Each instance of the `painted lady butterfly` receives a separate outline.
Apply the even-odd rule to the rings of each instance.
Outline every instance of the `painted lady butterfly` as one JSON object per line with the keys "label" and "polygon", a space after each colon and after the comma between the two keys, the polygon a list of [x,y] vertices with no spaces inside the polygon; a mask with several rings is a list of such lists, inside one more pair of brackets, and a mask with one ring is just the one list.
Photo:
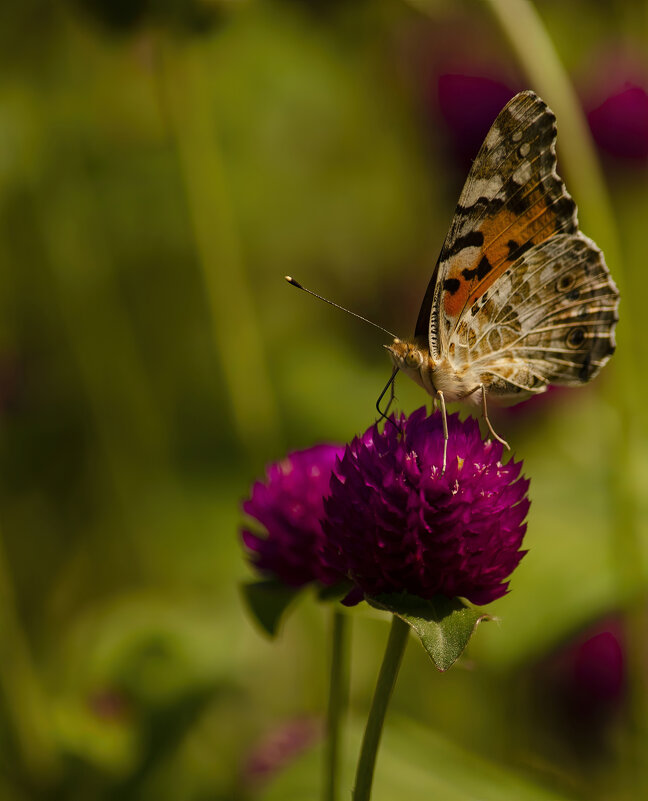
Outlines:
{"label": "painted lady butterfly", "polygon": [[486,398],[512,403],[545,391],[549,384],[582,385],[596,376],[615,349],[614,333],[619,296],[598,246],[579,231],[576,206],[557,173],[555,115],[535,93],[525,90],[514,97],[499,114],[488,133],[467,178],[454,217],[421,306],[413,338],[405,342],[397,338],[389,348],[396,370],[404,372],[440,402],[445,418],[445,401],[481,402],[488,429],[499,440],[488,420]]}
{"label": "painted lady butterfly", "polygon": [[[493,437],[509,447],[493,429],[487,415],[487,398],[511,404],[546,391],[549,384],[580,385],[594,378],[613,353],[619,294],[598,246],[578,229],[576,206],[557,173],[555,115],[534,92],[526,90],[516,95],[497,116],[472,166],[421,307],[412,340],[395,339],[388,348],[395,366],[392,376],[379,399],[378,406],[399,371],[406,373],[440,403],[447,446],[446,401],[481,402],[484,419]],[[285,276],[291,284],[339,308],[344,308],[303,287],[293,278]],[[390,334],[386,330],[358,314],[348,312]]]}

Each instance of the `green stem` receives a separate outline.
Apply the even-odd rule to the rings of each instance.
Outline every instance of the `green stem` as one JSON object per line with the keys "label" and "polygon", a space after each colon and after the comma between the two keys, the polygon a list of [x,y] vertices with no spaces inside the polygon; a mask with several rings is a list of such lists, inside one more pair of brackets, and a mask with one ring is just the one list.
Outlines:
{"label": "green stem", "polygon": [[4,699],[8,719],[13,729],[22,759],[35,783],[48,783],[55,779],[60,766],[51,733],[50,710],[40,678],[32,657],[30,646],[18,612],[11,575],[7,564],[2,537],[0,531],[0,693]]}
{"label": "green stem", "polygon": [[[80,374],[109,476],[119,500],[118,514],[132,515],[134,493],[140,485],[143,472],[150,472],[153,465],[163,474],[170,471],[167,429],[147,377],[147,371],[140,355],[131,321],[119,299],[115,265],[111,259],[110,247],[102,232],[91,186],[82,174],[82,166],[76,165],[77,171],[70,174],[55,195],[55,201],[45,205],[42,188],[34,187],[35,207],[55,284],[52,301],[57,304],[67,337]],[[127,525],[133,533],[139,524],[132,518]],[[133,453],[142,454],[142,462],[135,463]],[[93,271],[86,270],[88,263],[93,265]]]}
{"label": "green stem", "polygon": [[348,635],[347,616],[343,613],[336,609],[333,614],[332,625],[332,637],[331,666],[327,715],[323,795],[323,801],[337,801],[338,795],[338,780],[341,746],[341,720],[347,705],[348,695]]}
{"label": "green stem", "polygon": [[209,79],[214,66],[209,63],[207,52],[199,45],[167,41],[163,46],[160,68],[157,72],[160,81],[162,110],[167,113],[176,145],[199,262],[205,287],[215,349],[220,359],[225,390],[230,402],[232,419],[240,441],[255,462],[280,450],[280,426],[279,415],[265,355],[265,342],[256,307],[261,300],[254,297],[252,283],[244,262],[241,241],[230,191],[225,159],[220,149],[213,88]]}
{"label": "green stem", "polygon": [[611,203],[606,189],[603,173],[587,123],[575,90],[538,12],[529,0],[483,0],[508,43],[530,85],[549,105],[556,114],[559,126],[558,147],[562,158],[561,165],[568,186],[578,204],[585,232],[595,232],[595,239],[606,255],[608,262],[615,266],[614,273],[618,278],[618,240]]}
{"label": "green stem", "polygon": [[356,775],[356,780],[352,801],[369,801],[370,797],[377,752],[381,737],[385,715],[404,653],[410,626],[394,614],[390,633],[375,691],[363,739]]}

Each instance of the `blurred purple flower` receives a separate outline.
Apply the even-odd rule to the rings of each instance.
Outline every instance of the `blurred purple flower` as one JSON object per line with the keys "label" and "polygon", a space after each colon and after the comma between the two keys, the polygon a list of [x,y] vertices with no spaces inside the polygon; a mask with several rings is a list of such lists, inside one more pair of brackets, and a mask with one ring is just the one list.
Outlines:
{"label": "blurred purple flower", "polygon": [[593,137],[601,150],[615,157],[632,161],[648,161],[648,93],[645,87],[626,81],[589,112],[588,119]]}
{"label": "blurred purple flower", "polygon": [[528,480],[520,478],[521,462],[502,465],[502,444],[483,441],[476,420],[460,421],[457,415],[448,416],[449,435],[446,472],[442,473],[443,437],[440,413],[428,417],[423,407],[409,416],[391,417],[395,424],[386,424],[381,434],[376,424],[349,445],[333,472],[330,497],[324,502],[326,515],[323,525],[326,536],[323,557],[332,572],[345,573],[358,588],[348,596],[346,603],[357,603],[362,596],[404,591],[428,599],[439,593],[449,597],[462,596],[477,604],[486,604],[505,594],[509,583],[504,582],[525,554],[520,548],[527,527],[523,522],[529,509]]}
{"label": "blurred purple flower", "polygon": [[319,740],[322,734],[322,727],[319,721],[309,718],[301,718],[282,723],[267,734],[253,749],[246,760],[243,770],[245,783],[253,786],[257,786],[266,781],[273,775],[284,768]]}
{"label": "blurred purple flower", "polygon": [[594,722],[608,716],[609,712],[619,707],[625,691],[625,664],[622,627],[619,619],[610,619],[595,626],[564,648],[554,659],[553,673],[557,694],[566,716],[574,723],[588,727]]}
{"label": "blurred purple flower", "polygon": [[538,716],[535,724],[539,732],[545,730],[544,737],[553,742],[559,740],[562,748],[589,762],[609,748],[613,725],[617,721],[627,699],[627,681],[625,659],[625,641],[621,617],[611,616],[586,629],[534,667],[529,677],[529,692]]}
{"label": "blurred purple flower", "polygon": [[92,713],[98,718],[107,723],[118,722],[123,722],[129,718],[131,711],[131,706],[128,698],[122,691],[112,688],[105,688],[96,691],[90,694],[87,699],[88,706]]}
{"label": "blurred purple flower", "polygon": [[488,411],[497,431],[497,421],[504,421],[508,424],[513,423],[534,423],[539,416],[555,412],[556,408],[562,406],[568,402],[573,402],[573,393],[569,388],[558,386],[549,386],[546,391],[529,397],[522,402],[509,406],[494,406]]}
{"label": "blurred purple flower", "polygon": [[252,562],[258,571],[278,579],[289,586],[299,587],[317,579],[327,584],[334,583],[339,576],[329,571],[324,575],[320,559],[323,534],[320,521],[324,510],[324,496],[328,494],[330,477],[336,460],[344,451],[342,446],[324,444],[290,454],[283,460],[267,467],[265,482],[256,482],[252,489],[251,496],[243,505],[243,510],[251,517],[256,519],[267,530],[263,536],[246,529],[242,530],[242,538]]}
{"label": "blurred purple flower", "polygon": [[438,99],[440,112],[451,134],[453,147],[462,165],[469,165],[476,156],[483,141],[491,125],[503,107],[514,95],[516,90],[498,80],[489,77],[460,74],[441,74],[438,78]]}

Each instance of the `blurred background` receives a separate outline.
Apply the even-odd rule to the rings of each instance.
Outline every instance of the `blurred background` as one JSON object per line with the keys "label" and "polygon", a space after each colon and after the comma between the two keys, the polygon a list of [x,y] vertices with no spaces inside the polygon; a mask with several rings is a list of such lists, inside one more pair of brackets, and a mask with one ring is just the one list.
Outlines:
{"label": "blurred background", "polygon": [[[471,161],[497,112],[518,89],[536,86],[520,56],[530,33],[518,12],[528,3],[370,0],[25,0],[0,4],[0,799],[305,800],[318,797],[321,727],[326,702],[329,610],[308,597],[300,602],[274,643],[263,637],[246,613],[238,585],[252,576],[239,543],[240,503],[268,462],[319,441],[345,442],[375,420],[374,402],[391,371],[380,333],[286,286],[284,273],[400,334],[409,335]],[[602,245],[623,293],[617,355],[591,387],[555,392],[496,415],[495,426],[524,461],[532,496],[525,556],[507,596],[489,608],[501,621],[481,626],[461,663],[446,675],[437,674],[417,642],[411,641],[393,701],[376,779],[376,799],[642,799],[648,736],[644,555],[648,450],[640,400],[645,392],[648,340],[639,327],[645,316],[648,196],[648,11],[639,0],[538,0],[536,9],[575,89],[610,199],[583,191],[590,172],[564,155],[559,167],[581,209],[582,230]],[[345,754],[351,770],[387,632],[385,617],[361,607],[353,611],[351,721]],[[399,405],[409,412],[427,400],[418,387],[399,381]],[[508,14],[516,35],[505,35],[496,8]]]}

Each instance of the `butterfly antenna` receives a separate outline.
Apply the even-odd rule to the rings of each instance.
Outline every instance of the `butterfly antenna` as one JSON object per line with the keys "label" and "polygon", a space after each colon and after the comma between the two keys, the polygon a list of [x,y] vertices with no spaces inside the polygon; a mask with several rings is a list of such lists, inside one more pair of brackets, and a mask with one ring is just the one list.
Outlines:
{"label": "butterfly antenna", "polygon": [[[343,311],[367,323],[389,335],[393,339],[397,339],[396,335],[379,325],[356,313],[308,289],[290,276],[285,276],[285,280],[290,284],[315,297],[322,301]],[[384,391],[380,398],[383,399]]]}

